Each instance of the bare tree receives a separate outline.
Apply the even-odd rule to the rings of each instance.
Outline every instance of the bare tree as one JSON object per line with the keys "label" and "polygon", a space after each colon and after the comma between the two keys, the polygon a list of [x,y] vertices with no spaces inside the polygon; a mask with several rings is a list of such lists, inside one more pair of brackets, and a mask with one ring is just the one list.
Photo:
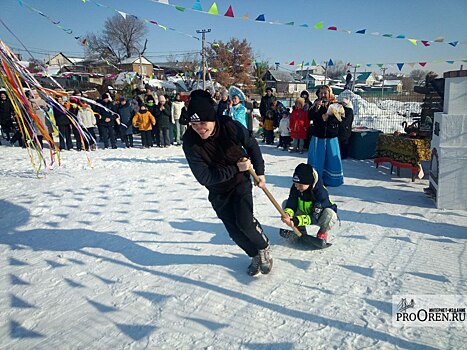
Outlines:
{"label": "bare tree", "polygon": [[251,81],[249,72],[251,67],[253,55],[251,46],[245,39],[241,41],[235,38],[231,38],[229,42],[225,43],[221,41],[207,50],[208,54],[208,63],[211,68],[217,69],[217,73],[211,73],[221,85],[228,87],[232,85],[238,85],[242,87],[242,89],[249,90],[251,87]]}
{"label": "bare tree", "polygon": [[104,24],[104,28],[102,34],[89,33],[87,36],[88,43],[87,50],[87,56],[101,57],[116,62],[140,53],[144,44],[143,39],[148,31],[143,21],[131,15],[123,16],[119,14],[115,15],[107,19]]}
{"label": "bare tree", "polygon": [[412,70],[409,75],[413,79],[415,83],[419,83],[423,80],[427,74],[427,72],[423,70],[419,69],[414,69],[416,70]]}
{"label": "bare tree", "polygon": [[328,66],[327,70],[327,74],[329,78],[334,79],[341,79],[345,75],[348,68],[347,64],[342,61],[338,61],[332,66]]}

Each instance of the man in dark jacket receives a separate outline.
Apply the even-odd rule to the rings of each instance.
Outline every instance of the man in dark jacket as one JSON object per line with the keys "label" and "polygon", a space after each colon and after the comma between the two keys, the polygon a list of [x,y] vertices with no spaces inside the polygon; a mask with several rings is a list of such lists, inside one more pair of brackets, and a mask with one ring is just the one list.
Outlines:
{"label": "man in dark jacket", "polygon": [[60,106],[53,106],[53,112],[55,121],[59,131],[59,146],[60,150],[64,149],[69,150],[73,149],[73,144],[71,136],[71,122],[69,118],[66,113],[66,109],[63,104],[63,100],[60,96],[56,98]]}
{"label": "man in dark jacket", "polygon": [[133,137],[133,127],[132,123],[135,113],[133,107],[127,101],[124,97],[120,97],[120,103],[118,109],[118,113],[120,117],[120,134],[123,142],[127,148],[134,146]]}
{"label": "man in dark jacket", "polygon": [[[268,87],[266,90],[266,95],[265,95],[261,97],[260,106],[259,108],[261,117],[261,121],[263,124],[266,119],[267,113],[271,108],[272,110],[272,106],[273,102],[277,99],[273,96],[273,92],[272,88]],[[265,136],[263,133],[263,142],[265,142],[266,141]]]}
{"label": "man in dark jacket", "polygon": [[255,139],[242,124],[227,117],[217,118],[212,99],[206,91],[196,90],[191,95],[187,112],[190,119],[190,125],[183,137],[183,147],[188,163],[193,174],[200,184],[205,186],[209,191],[209,199],[217,215],[223,222],[232,240],[251,257],[252,261],[248,268],[248,274],[252,276],[260,273],[265,274],[269,273],[272,267],[272,261],[268,240],[260,224],[253,216],[253,208],[252,187],[248,170],[253,166],[259,176],[260,180],[257,185],[261,188],[265,188],[264,163],[258,144]]}
{"label": "man in dark jacket", "polygon": [[[301,163],[296,168],[293,175],[293,184],[291,187],[288,199],[283,205],[286,216],[282,217],[282,221],[290,227],[296,226],[303,235],[299,238],[292,231],[280,230],[280,235],[286,238],[299,239],[305,243],[310,243],[319,248],[326,248],[329,232],[331,228],[335,223],[337,219],[337,206],[331,202],[327,191],[323,184],[322,180],[312,166],[308,164]],[[319,230],[316,237],[307,235],[306,226],[315,225],[319,226]]]}
{"label": "man in dark jacket", "polygon": [[99,114],[97,119],[97,123],[99,127],[100,137],[104,144],[104,149],[109,148],[109,141],[113,150],[117,148],[114,130],[115,123],[118,115],[112,111],[114,107],[110,95],[106,93],[102,95],[102,99],[95,101],[99,104],[103,106],[95,106],[95,112]]}
{"label": "man in dark jacket", "polygon": [[13,130],[13,118],[14,112],[13,107],[10,100],[9,100],[5,91],[0,91],[0,125],[3,133],[6,137],[6,141],[10,141],[10,134]]}
{"label": "man in dark jacket", "polygon": [[160,147],[169,147],[171,143],[170,140],[170,134],[169,136],[171,121],[171,108],[167,105],[167,101],[164,95],[160,95],[159,98],[159,103],[156,107],[154,112],[154,116],[156,119],[156,125],[158,125],[159,133]]}

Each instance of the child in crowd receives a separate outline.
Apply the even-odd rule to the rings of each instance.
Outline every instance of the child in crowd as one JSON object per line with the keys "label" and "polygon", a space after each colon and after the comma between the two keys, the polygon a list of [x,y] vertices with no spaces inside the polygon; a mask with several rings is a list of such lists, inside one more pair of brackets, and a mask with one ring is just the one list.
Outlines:
{"label": "child in crowd", "polygon": [[290,136],[290,118],[288,114],[285,114],[280,121],[279,126],[280,135],[278,148],[279,147],[283,147],[282,148],[284,151],[288,149],[292,140]]}
{"label": "child in crowd", "polygon": [[274,111],[272,110],[268,110],[265,117],[263,122],[263,126],[266,144],[272,145],[274,142],[274,118],[275,120]]}
{"label": "child in crowd", "polygon": [[295,105],[290,118],[290,124],[291,136],[293,140],[293,149],[289,150],[296,152],[303,153],[304,145],[307,134],[309,123],[308,113],[303,109],[305,102],[304,98],[296,98]]}
{"label": "child in crowd", "polygon": [[133,126],[138,128],[141,133],[142,144],[142,148],[150,148],[152,145],[152,131],[153,127],[156,123],[156,119],[154,117],[148,109],[147,105],[141,105],[139,112],[134,116],[133,121]]}
{"label": "child in crowd", "polygon": [[[290,190],[288,199],[283,203],[284,211],[287,215],[281,220],[290,227],[297,227],[302,234],[300,238],[292,231],[280,229],[280,236],[294,240],[299,240],[307,244],[309,243],[319,248],[326,248],[329,232],[337,219],[337,206],[330,199],[327,191],[323,184],[322,179],[318,177],[318,173],[308,164],[301,163],[296,168],[293,175],[293,184]],[[316,225],[320,227],[316,237],[308,235],[306,229],[307,225]]]}

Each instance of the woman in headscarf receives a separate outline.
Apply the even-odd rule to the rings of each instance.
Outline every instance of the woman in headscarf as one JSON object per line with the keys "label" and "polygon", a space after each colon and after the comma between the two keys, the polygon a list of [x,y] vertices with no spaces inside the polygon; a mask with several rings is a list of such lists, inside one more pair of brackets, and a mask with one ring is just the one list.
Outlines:
{"label": "woman in headscarf", "polygon": [[308,156],[308,164],[312,165],[327,186],[338,186],[344,183],[343,172],[338,140],[339,127],[344,111],[343,107],[337,103],[332,90],[329,86],[325,85],[319,87],[316,93],[318,97],[314,102],[309,112],[310,119],[313,121],[312,137],[310,142]]}

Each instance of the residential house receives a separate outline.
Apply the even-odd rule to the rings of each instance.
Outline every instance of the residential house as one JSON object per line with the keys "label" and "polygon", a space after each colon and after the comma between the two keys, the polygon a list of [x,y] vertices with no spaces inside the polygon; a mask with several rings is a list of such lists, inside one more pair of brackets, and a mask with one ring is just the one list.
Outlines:
{"label": "residential house", "polygon": [[266,83],[266,87],[270,87],[274,89],[276,93],[281,94],[298,94],[302,91],[306,89],[306,84],[300,81],[300,77],[288,72],[276,70],[268,70],[263,77],[263,79]]}
{"label": "residential house", "polygon": [[153,64],[143,56],[134,56],[129,58],[125,59],[119,64],[119,68],[123,71],[136,72],[145,76],[153,76]]}

